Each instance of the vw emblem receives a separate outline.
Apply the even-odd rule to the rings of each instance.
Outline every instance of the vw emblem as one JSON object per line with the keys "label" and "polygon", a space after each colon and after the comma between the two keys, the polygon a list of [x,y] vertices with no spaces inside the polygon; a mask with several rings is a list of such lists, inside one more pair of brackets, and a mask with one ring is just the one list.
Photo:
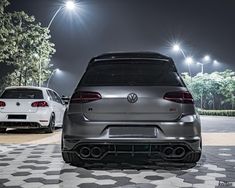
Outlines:
{"label": "vw emblem", "polygon": [[127,97],[128,102],[133,103],[137,102],[138,98],[138,96],[134,93],[130,93]]}
{"label": "vw emblem", "polygon": [[15,104],[18,106],[20,106],[20,103],[18,102]]}

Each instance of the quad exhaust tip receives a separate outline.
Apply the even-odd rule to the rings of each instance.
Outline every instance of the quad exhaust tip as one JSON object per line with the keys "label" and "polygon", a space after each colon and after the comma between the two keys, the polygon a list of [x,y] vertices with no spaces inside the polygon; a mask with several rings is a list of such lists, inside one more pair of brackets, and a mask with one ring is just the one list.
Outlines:
{"label": "quad exhaust tip", "polygon": [[174,149],[174,155],[178,157],[181,157],[185,155],[185,149],[182,147],[178,147]]}
{"label": "quad exhaust tip", "polygon": [[93,147],[91,150],[91,156],[95,158],[99,158],[102,154],[102,151],[100,147]]}
{"label": "quad exhaust tip", "polygon": [[80,153],[81,157],[85,158],[89,157],[91,153],[90,148],[86,147],[83,147],[80,149]]}
{"label": "quad exhaust tip", "polygon": [[173,152],[173,148],[171,147],[168,147],[164,148],[163,152],[167,157],[172,156]]}
{"label": "quad exhaust tip", "polygon": [[81,157],[86,158],[90,157],[90,156],[94,158],[98,158],[102,155],[102,151],[100,147],[96,147],[96,146],[90,149],[91,148],[87,147],[83,146],[85,147],[81,147],[80,151],[80,155]]}
{"label": "quad exhaust tip", "polygon": [[[80,152],[79,152],[81,157],[86,158],[90,157],[95,158],[100,158],[103,153],[102,148],[98,146],[95,146],[91,148],[89,147],[84,146],[80,148]],[[162,152],[165,156],[169,158],[173,158],[175,157],[179,158],[184,156],[186,152],[184,147],[180,146],[176,147],[167,146],[169,147],[165,147]]]}
{"label": "quad exhaust tip", "polygon": [[178,147],[174,148],[170,147],[165,147],[167,148],[164,148],[163,152],[166,157],[183,157],[185,154],[185,149],[182,147]]}

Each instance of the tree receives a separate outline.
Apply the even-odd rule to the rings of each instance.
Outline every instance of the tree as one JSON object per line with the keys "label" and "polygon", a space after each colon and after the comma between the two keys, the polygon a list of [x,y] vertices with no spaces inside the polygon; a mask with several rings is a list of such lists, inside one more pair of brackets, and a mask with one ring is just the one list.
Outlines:
{"label": "tree", "polygon": [[220,75],[220,76],[223,81],[222,80],[221,89],[220,87],[221,95],[222,93],[225,97],[224,101],[222,102],[225,103],[230,103],[231,105],[231,109],[234,109],[235,99],[235,72],[230,71],[232,70],[227,70],[218,74]]}
{"label": "tree", "polygon": [[24,11],[14,13],[4,12],[4,8],[9,4],[7,0],[5,0],[0,3],[0,41],[0,63],[14,65],[15,71],[7,76],[6,79],[10,85],[39,85],[40,64],[41,65],[42,75],[42,81],[46,81],[51,71],[50,68],[50,59],[53,53],[55,53],[54,44],[49,41],[51,37],[47,28],[42,27],[40,23],[36,22],[35,18],[32,16],[28,16]]}
{"label": "tree", "polygon": [[201,108],[208,109],[234,109],[235,99],[235,73],[230,70],[227,70],[223,72],[214,72],[210,74],[202,74],[200,73],[195,76],[191,78],[189,77],[187,73],[183,73],[183,78],[188,88],[191,92],[194,98],[196,106]]}

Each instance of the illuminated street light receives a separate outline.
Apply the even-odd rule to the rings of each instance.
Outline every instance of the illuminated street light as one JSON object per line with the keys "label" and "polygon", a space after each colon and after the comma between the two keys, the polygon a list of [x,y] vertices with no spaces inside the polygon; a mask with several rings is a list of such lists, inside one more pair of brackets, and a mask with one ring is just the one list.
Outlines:
{"label": "illuminated street light", "polygon": [[211,59],[209,55],[207,55],[202,59],[207,62],[211,60]]}
{"label": "illuminated street light", "polygon": [[185,60],[186,64],[187,63],[190,77],[192,81],[192,75],[190,66],[193,62],[193,58],[191,57],[186,57]]}
{"label": "illuminated street light", "polygon": [[49,85],[51,79],[56,72],[58,72],[58,73],[62,71],[58,68],[54,70],[53,70],[47,82],[47,87],[48,89]]}
{"label": "illuminated street light", "polygon": [[172,47],[173,51],[178,52],[180,52],[183,56],[186,60],[186,56],[183,50],[180,46],[179,44],[174,44]]}
{"label": "illuminated street light", "polygon": [[64,4],[58,8],[58,9],[53,16],[49,23],[47,27],[49,29],[52,23],[57,15],[60,11],[61,10],[64,8],[66,8],[66,9],[71,11],[75,9],[76,8],[76,4],[75,1],[71,0],[68,1]]}
{"label": "illuminated street light", "polygon": [[188,64],[192,64],[193,62],[193,58],[191,57],[187,57],[185,60],[186,63]]}
{"label": "illuminated street light", "polygon": [[[201,62],[197,62],[197,64],[201,66],[201,74],[204,74],[204,65],[206,65],[210,63],[212,63],[211,58],[209,55],[206,55],[203,59],[203,61],[206,63]],[[217,60],[213,60],[213,65],[217,66],[218,64],[219,66],[219,62]]]}
{"label": "illuminated street light", "polygon": [[219,62],[216,60],[214,60],[213,63],[215,66],[219,65]]}
{"label": "illuminated street light", "polygon": [[173,50],[177,52],[180,51],[181,48],[180,47],[178,44],[174,44],[173,46]]}
{"label": "illuminated street light", "polygon": [[75,2],[70,0],[71,1],[67,1],[65,5],[66,8],[70,10],[72,10],[76,7]]}
{"label": "illuminated street light", "polygon": [[192,58],[188,59],[189,57],[186,56],[184,51],[183,50],[180,46],[179,44],[174,44],[172,47],[173,51],[178,52],[180,52],[183,56],[185,60],[186,64],[187,63],[189,74],[192,80],[191,68],[190,70],[190,65],[193,61],[193,59]]}
{"label": "illuminated street light", "polygon": [[[60,6],[51,19],[47,27],[47,29],[49,29],[52,23],[59,12],[64,8],[66,8],[66,9],[71,11],[75,9],[76,8],[76,4],[74,0],[68,0],[67,2]],[[47,83],[47,88],[49,85],[49,83],[51,78],[56,71],[60,71],[59,69],[55,69],[52,73]],[[41,86],[41,63],[40,66],[40,77],[39,81],[40,79],[39,83],[40,82],[39,86]]]}

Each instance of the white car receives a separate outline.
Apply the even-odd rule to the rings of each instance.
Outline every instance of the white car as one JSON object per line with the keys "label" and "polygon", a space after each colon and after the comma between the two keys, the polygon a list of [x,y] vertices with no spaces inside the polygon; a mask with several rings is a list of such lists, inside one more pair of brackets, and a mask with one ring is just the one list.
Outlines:
{"label": "white car", "polygon": [[66,107],[64,103],[58,94],[54,91],[48,88],[38,87],[19,86],[13,87],[7,87],[0,97],[0,132],[5,132],[7,128],[45,128],[47,133],[52,133],[55,127],[61,127],[63,122],[64,112],[65,114]]}

